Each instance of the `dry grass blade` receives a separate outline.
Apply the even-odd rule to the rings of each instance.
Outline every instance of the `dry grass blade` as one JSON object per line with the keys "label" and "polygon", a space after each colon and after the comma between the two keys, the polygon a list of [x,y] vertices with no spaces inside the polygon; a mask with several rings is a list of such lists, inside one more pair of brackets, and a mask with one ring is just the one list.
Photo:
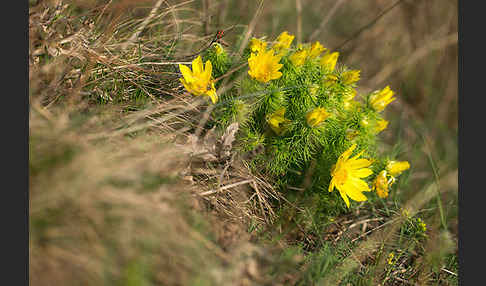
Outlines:
{"label": "dry grass blade", "polygon": [[225,190],[230,189],[237,186],[255,182],[252,180],[245,180],[239,182],[223,186],[216,190],[212,190],[199,193],[196,195],[205,196],[206,196],[219,193],[220,192]]}

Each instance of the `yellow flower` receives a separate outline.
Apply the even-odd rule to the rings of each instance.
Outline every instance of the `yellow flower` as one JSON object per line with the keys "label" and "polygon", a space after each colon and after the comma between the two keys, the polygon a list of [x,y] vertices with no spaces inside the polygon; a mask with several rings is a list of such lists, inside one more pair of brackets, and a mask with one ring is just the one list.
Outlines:
{"label": "yellow flower", "polygon": [[352,106],[353,105],[351,101],[344,101],[343,104],[343,108],[346,110],[350,110]]}
{"label": "yellow flower", "polygon": [[340,53],[336,52],[331,53],[328,51],[326,51],[326,52],[322,58],[321,57],[320,63],[322,67],[329,70],[329,71],[333,71],[337,62],[337,61],[339,54]]}
{"label": "yellow flower", "polygon": [[354,89],[350,90],[352,91],[346,92],[343,96],[343,100],[346,101],[350,101],[357,95],[357,91]]}
{"label": "yellow flower", "polygon": [[390,103],[396,99],[396,98],[393,97],[394,93],[390,88],[391,87],[387,86],[384,89],[378,92],[371,95],[370,97],[370,101],[371,107],[377,111],[381,111]]}
{"label": "yellow flower", "polygon": [[377,176],[373,182],[372,190],[376,190],[377,195],[381,198],[386,198],[388,195],[388,182],[386,177],[387,173],[386,170],[382,170]]}
{"label": "yellow flower", "polygon": [[355,102],[353,104],[353,98],[356,96],[357,92],[355,89],[352,89],[351,91],[344,94],[343,97],[343,108],[346,110],[352,109],[351,108]]}
{"label": "yellow flower", "polygon": [[264,41],[256,38],[252,38],[250,42],[250,46],[251,52],[253,52],[257,53],[261,51],[265,51],[266,49],[267,43]]}
{"label": "yellow flower", "polygon": [[370,191],[368,184],[362,179],[372,174],[372,170],[369,168],[365,168],[372,164],[372,161],[365,159],[357,159],[363,154],[364,150],[352,158],[349,158],[356,146],[354,143],[351,147],[341,154],[336,163],[332,168],[331,173],[332,178],[329,187],[329,193],[336,187],[346,204],[349,208],[349,201],[348,196],[355,201],[366,201],[367,197],[361,192],[366,191]]}
{"label": "yellow flower", "polygon": [[286,126],[286,124],[290,123],[291,121],[285,118],[284,117],[285,112],[285,108],[281,108],[269,115],[268,115],[266,119],[268,123],[272,129],[277,135],[281,135],[285,130]]}
{"label": "yellow flower", "polygon": [[390,252],[388,258],[387,262],[390,266],[391,265],[393,264],[394,254],[392,251],[391,254]]}
{"label": "yellow flower", "polygon": [[214,85],[214,81],[211,77],[212,70],[212,66],[211,61],[207,60],[204,67],[201,56],[199,56],[194,60],[192,62],[192,71],[188,66],[180,64],[179,65],[180,70],[183,76],[180,80],[188,92],[196,96],[206,95],[210,97],[213,103],[216,103],[218,99],[215,89]]}
{"label": "yellow flower", "polygon": [[364,116],[360,122],[363,127],[365,127],[369,126],[369,121],[367,116]]}
{"label": "yellow flower", "polygon": [[324,85],[325,87],[329,87],[333,85],[337,82],[337,76],[332,74],[331,74],[327,76],[324,81]]}
{"label": "yellow flower", "polygon": [[406,161],[389,161],[386,167],[386,169],[391,176],[395,177],[397,176],[404,171],[410,168],[410,164]]}
{"label": "yellow flower", "polygon": [[305,49],[297,51],[289,57],[290,61],[296,66],[298,67],[303,65],[306,59],[308,54],[308,50]]}
{"label": "yellow flower", "polygon": [[325,48],[321,45],[319,41],[315,41],[317,42],[313,43],[308,54],[308,57],[311,59],[318,57],[326,48]]}
{"label": "yellow flower", "polygon": [[359,131],[351,129],[347,129],[349,130],[346,130],[346,139],[350,140],[350,141],[357,137],[359,135]]}
{"label": "yellow flower", "polygon": [[287,31],[283,31],[278,37],[275,44],[274,44],[272,48],[277,54],[282,56],[286,53],[290,46],[295,36],[294,35],[290,35]]}
{"label": "yellow flower", "polygon": [[347,71],[342,74],[342,82],[347,85],[357,82],[360,78],[360,70],[349,70],[351,71]]}
{"label": "yellow flower", "polygon": [[389,122],[383,119],[378,121],[375,129],[376,133],[378,133],[382,131],[387,128]]}
{"label": "yellow flower", "polygon": [[426,224],[420,219],[422,218],[418,218],[417,220],[418,224],[422,231],[423,232],[425,232],[427,228],[426,229]]}
{"label": "yellow flower", "polygon": [[307,113],[306,118],[307,122],[311,127],[315,127],[318,125],[330,116],[330,115],[324,108],[320,107],[318,107],[311,111],[312,112]]}
{"label": "yellow flower", "polygon": [[278,63],[282,57],[274,55],[274,51],[271,49],[267,51],[261,51],[256,54],[252,52],[248,60],[249,68],[248,74],[253,78],[261,82],[265,83],[271,80],[280,78],[282,75],[282,73],[278,71],[283,65]]}
{"label": "yellow flower", "polygon": [[215,43],[214,46],[215,51],[216,55],[220,55],[224,53],[224,50],[221,44],[217,43]]}
{"label": "yellow flower", "polygon": [[310,48],[308,47],[304,49],[303,48],[302,44],[298,44],[297,50],[291,57],[290,55],[290,59],[295,66],[302,66],[307,59],[312,59],[317,57],[327,48],[324,48],[318,41],[313,44]]}

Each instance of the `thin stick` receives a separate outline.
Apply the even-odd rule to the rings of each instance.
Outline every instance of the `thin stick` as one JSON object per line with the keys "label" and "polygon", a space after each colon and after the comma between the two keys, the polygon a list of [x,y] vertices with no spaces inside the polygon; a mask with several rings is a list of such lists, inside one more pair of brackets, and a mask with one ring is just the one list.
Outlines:
{"label": "thin stick", "polygon": [[374,24],[381,18],[390,11],[401,3],[404,0],[398,0],[392,5],[388,8],[386,9],[382,12],[380,14],[367,24],[362,27],[354,34],[338,46],[332,50],[338,50],[340,49],[349,42],[354,39],[358,37],[362,32],[370,27]]}
{"label": "thin stick", "polygon": [[297,42],[298,43],[300,44],[302,41],[302,9],[301,0],[296,0],[296,4],[297,20]]}
{"label": "thin stick", "polygon": [[354,223],[347,228],[350,229],[358,225],[370,222],[375,221],[383,220],[385,218],[369,218],[371,219],[367,219]]}
{"label": "thin stick", "polygon": [[366,232],[357,237],[350,241],[353,242],[363,237],[368,234],[385,226],[388,224],[389,224],[395,221],[396,220],[392,220],[388,221],[381,225]]}
{"label": "thin stick", "polygon": [[129,40],[122,45],[122,50],[124,50],[138,38],[138,37],[148,24],[155,16],[157,11],[161,5],[163,1],[164,0],[159,0],[152,9],[147,18],[143,21],[141,25],[136,31],[129,39]]}
{"label": "thin stick", "polygon": [[216,190],[212,190],[200,193],[198,193],[198,195],[205,196],[213,194],[224,190],[232,188],[236,186],[245,184],[253,182],[252,178],[247,180],[241,181],[239,182],[224,186]]}
{"label": "thin stick", "polygon": [[459,275],[455,273],[448,270],[444,268],[441,268],[442,271],[446,272],[455,276],[457,276]]}

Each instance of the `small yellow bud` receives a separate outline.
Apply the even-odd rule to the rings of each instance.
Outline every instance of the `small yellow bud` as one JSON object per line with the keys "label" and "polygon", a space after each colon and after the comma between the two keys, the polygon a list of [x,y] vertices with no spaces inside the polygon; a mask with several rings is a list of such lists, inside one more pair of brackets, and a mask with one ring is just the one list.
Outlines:
{"label": "small yellow bud", "polygon": [[351,71],[347,71],[342,74],[342,82],[347,85],[349,85],[358,81],[359,81],[360,77],[360,71],[358,70],[349,70]]}
{"label": "small yellow bud", "polygon": [[326,48],[325,48],[321,45],[319,41],[315,41],[317,42],[313,43],[310,49],[308,56],[311,59],[318,57]]}
{"label": "small yellow bud", "polygon": [[396,99],[396,98],[393,97],[394,93],[389,87],[390,86],[386,86],[382,91],[376,92],[370,96],[370,104],[372,108],[379,112],[383,110],[387,105]]}
{"label": "small yellow bud", "polygon": [[216,55],[220,55],[224,53],[224,50],[221,44],[217,43],[215,43],[214,46],[215,51]]}
{"label": "small yellow bud", "polygon": [[347,130],[346,131],[346,139],[350,140],[350,141],[357,137],[359,135],[359,131],[350,129],[349,129]]}
{"label": "small yellow bud", "polygon": [[375,128],[376,133],[378,133],[382,131],[387,128],[389,122],[383,119],[377,122],[376,129]]}
{"label": "small yellow bud", "polygon": [[364,127],[370,126],[368,125],[370,124],[368,119],[365,115],[361,121],[361,125]]}
{"label": "small yellow bud", "polygon": [[373,182],[373,187],[372,185],[373,190],[376,190],[377,194],[380,198],[386,198],[388,195],[388,182],[386,176],[387,173],[386,170],[382,170],[377,176]]}
{"label": "small yellow bud", "polygon": [[278,37],[275,44],[273,45],[272,49],[275,50],[276,54],[280,56],[281,56],[285,55],[295,37],[294,35],[290,35],[287,31],[283,31]]}
{"label": "small yellow bud", "polygon": [[289,57],[290,61],[296,66],[298,67],[303,65],[304,64],[308,54],[308,51],[304,49],[302,50],[297,51]]}
{"label": "small yellow bud", "polygon": [[266,50],[267,43],[264,41],[260,39],[254,38],[252,38],[250,42],[250,46],[251,52],[257,53]]}
{"label": "small yellow bud", "polygon": [[427,228],[426,229],[426,225],[419,217],[417,220],[418,224],[422,231],[423,232],[425,232]]}
{"label": "small yellow bud", "polygon": [[324,80],[324,85],[325,87],[329,87],[337,83],[337,77],[338,76],[334,75],[331,74],[327,76]]}
{"label": "small yellow bud", "polygon": [[268,115],[266,119],[268,123],[272,129],[277,135],[281,135],[285,130],[286,126],[285,125],[291,122],[291,121],[285,118],[284,117],[285,112],[285,108],[281,108],[269,115]]}
{"label": "small yellow bud", "polygon": [[387,264],[388,263],[390,265],[394,264],[393,263],[394,258],[394,254],[392,251],[388,256]]}
{"label": "small yellow bud", "polygon": [[311,127],[315,127],[321,123],[331,115],[324,109],[325,108],[319,107],[311,111],[312,112],[307,113],[306,118],[307,122]]}
{"label": "small yellow bud", "polygon": [[346,92],[343,96],[343,100],[345,101],[349,101],[353,99],[357,94],[357,91],[354,89],[353,88],[350,92]]}
{"label": "small yellow bud", "polygon": [[395,177],[402,173],[404,171],[410,168],[410,164],[406,161],[389,161],[386,167],[386,169],[389,173],[390,175]]}
{"label": "small yellow bud", "polygon": [[321,67],[330,71],[333,71],[337,62],[337,61],[339,54],[338,52],[329,53],[329,51],[326,51],[326,52],[320,61]]}

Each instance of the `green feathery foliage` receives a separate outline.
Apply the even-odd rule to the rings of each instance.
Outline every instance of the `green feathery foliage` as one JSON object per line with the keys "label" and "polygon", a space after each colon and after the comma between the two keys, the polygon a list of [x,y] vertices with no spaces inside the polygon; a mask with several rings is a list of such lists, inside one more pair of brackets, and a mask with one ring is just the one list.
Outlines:
{"label": "green feathery foliage", "polygon": [[[221,85],[219,78],[228,76],[234,83],[232,87],[218,95],[219,99],[213,111],[214,124],[224,131],[231,123],[238,122],[240,127],[237,136],[237,147],[242,154],[260,149],[264,150],[251,158],[251,166],[274,177],[277,184],[283,191],[287,186],[303,187],[306,194],[318,194],[321,202],[320,210],[332,211],[328,208],[345,206],[339,196],[329,193],[333,169],[341,155],[352,146],[356,145],[355,153],[363,151],[361,157],[371,163],[371,174],[362,179],[370,186],[367,190],[377,189],[377,193],[369,193],[367,197],[376,195],[385,198],[400,172],[391,174],[387,167],[388,161],[395,160],[391,154],[382,154],[378,152],[380,143],[379,132],[386,128],[387,123],[382,114],[383,108],[395,99],[389,87],[366,94],[358,95],[356,90],[360,71],[350,69],[342,64],[336,65],[339,53],[327,51],[321,56],[326,49],[318,42],[291,47],[293,36],[283,32],[275,42],[267,42],[253,38],[243,52],[241,58],[229,56],[223,47],[216,42],[203,55],[204,61],[210,61],[213,66],[213,78],[217,78],[216,87]],[[239,69],[231,72],[231,67],[239,66],[248,61],[249,69]],[[383,180],[378,180],[378,176],[382,171]]]}

